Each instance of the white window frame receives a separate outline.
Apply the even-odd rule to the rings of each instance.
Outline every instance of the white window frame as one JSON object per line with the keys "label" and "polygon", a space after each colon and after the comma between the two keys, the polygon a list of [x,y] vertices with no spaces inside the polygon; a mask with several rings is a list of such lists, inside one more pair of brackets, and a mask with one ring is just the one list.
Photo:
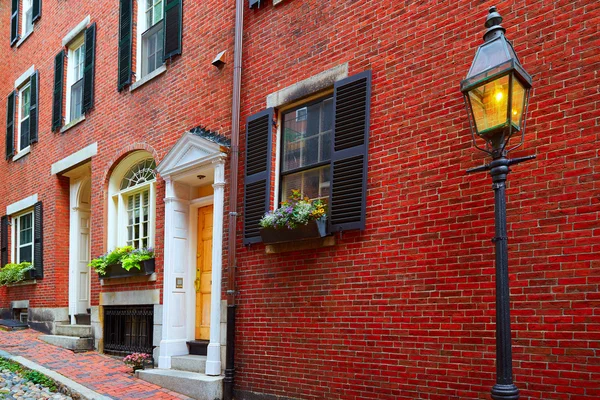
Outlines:
{"label": "white window frame", "polygon": [[[147,0],[138,0],[137,8],[138,12],[137,14],[136,35],[136,70],[135,68],[136,76],[136,81],[139,81],[146,76],[150,75],[153,71],[146,74],[147,75],[142,75],[142,49],[143,45],[142,40],[142,34],[153,26],[148,26],[146,18],[147,4],[146,5]],[[165,17],[165,0],[162,0],[162,10],[163,14],[162,18],[159,22]],[[157,66],[156,70],[161,66]],[[164,37],[164,31],[163,33],[163,39]],[[164,53],[164,47],[163,50]]]}
{"label": "white window frame", "polygon": [[33,209],[28,209],[12,216],[11,239],[12,244],[11,255],[11,263],[20,263],[20,248],[22,247],[20,241],[20,219],[25,216],[31,214],[31,230],[32,234],[31,247],[32,248],[31,263],[33,266],[34,262],[35,250],[34,246],[35,234],[35,217]]}
{"label": "white window frame", "polygon": [[[29,152],[30,148],[29,142],[22,150],[21,147],[21,128],[22,122],[29,119],[30,115],[28,114],[25,116],[22,115],[23,95],[26,89],[30,89],[30,80],[27,80],[18,90],[18,100],[17,105],[18,109],[17,118],[18,129],[16,130],[17,134],[17,145],[15,151],[15,155],[19,153],[25,153]],[[30,102],[32,94],[30,90]]]}
{"label": "white window frame", "polygon": [[[72,87],[79,79],[76,80],[75,73],[75,54],[77,50],[82,49],[84,45],[85,37],[84,33],[81,33],[69,43],[68,49],[67,62],[67,77],[66,100],[65,125],[72,122],[71,109]],[[82,112],[79,118],[83,117],[84,113]],[[83,58],[85,61],[85,54],[83,54]]]}
{"label": "white window frame", "polygon": [[[21,37],[23,38],[30,34],[33,30],[34,26],[33,17],[33,0],[21,0],[21,8],[22,6],[21,15],[22,26],[21,33]],[[27,26],[27,22],[26,15],[27,11],[31,12],[32,23],[31,24],[31,29],[27,30],[28,24]],[[26,2],[29,2],[30,7],[27,10],[25,6]]]}
{"label": "white window frame", "polygon": [[156,178],[141,184],[121,190],[120,187],[122,180],[129,170],[136,164],[145,159],[152,158],[152,155],[144,151],[138,151],[131,154],[121,161],[112,174],[109,183],[109,187],[108,238],[107,242],[108,250],[112,250],[118,247],[126,246],[128,241],[127,228],[128,217],[127,212],[127,200],[129,196],[139,193],[147,189],[149,190],[149,224],[148,247],[154,248],[155,244],[156,218]]}

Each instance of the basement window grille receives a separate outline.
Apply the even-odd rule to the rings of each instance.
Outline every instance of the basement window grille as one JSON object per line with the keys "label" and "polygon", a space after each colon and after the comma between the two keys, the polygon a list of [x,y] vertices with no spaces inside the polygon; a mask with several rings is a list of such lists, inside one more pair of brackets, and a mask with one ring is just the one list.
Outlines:
{"label": "basement window grille", "polygon": [[104,307],[104,352],[108,354],[117,355],[127,355],[135,352],[144,353],[152,355],[153,351],[153,330],[154,308],[151,304],[147,306],[108,306]]}

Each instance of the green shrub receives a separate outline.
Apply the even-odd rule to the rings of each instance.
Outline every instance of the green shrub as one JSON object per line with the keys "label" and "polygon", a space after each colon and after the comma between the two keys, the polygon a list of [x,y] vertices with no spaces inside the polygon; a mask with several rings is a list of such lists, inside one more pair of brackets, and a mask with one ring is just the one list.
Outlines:
{"label": "green shrub", "polygon": [[25,273],[30,270],[34,268],[29,262],[24,262],[17,264],[11,263],[7,264],[2,268],[0,268],[0,286],[17,283],[23,281],[25,278]]}
{"label": "green shrub", "polygon": [[37,371],[29,370],[22,374],[23,378],[35,384],[39,384],[42,386],[46,387],[53,392],[57,390],[56,383],[52,379],[41,373]]}
{"label": "green shrub", "polygon": [[99,257],[90,261],[88,265],[101,275],[106,275],[106,268],[110,265],[121,263],[122,268],[128,271],[133,268],[141,269],[141,262],[150,259],[154,257],[154,252],[152,248],[148,248],[136,249],[131,246],[127,246],[118,248]]}

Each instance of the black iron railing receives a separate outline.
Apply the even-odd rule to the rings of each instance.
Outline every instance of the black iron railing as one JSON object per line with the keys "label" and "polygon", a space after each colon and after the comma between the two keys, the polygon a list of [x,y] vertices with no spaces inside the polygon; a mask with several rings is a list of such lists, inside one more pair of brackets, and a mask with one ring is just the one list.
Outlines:
{"label": "black iron railing", "polygon": [[152,354],[153,348],[153,305],[147,306],[104,306],[104,352],[108,354],[119,355],[124,355],[136,352]]}

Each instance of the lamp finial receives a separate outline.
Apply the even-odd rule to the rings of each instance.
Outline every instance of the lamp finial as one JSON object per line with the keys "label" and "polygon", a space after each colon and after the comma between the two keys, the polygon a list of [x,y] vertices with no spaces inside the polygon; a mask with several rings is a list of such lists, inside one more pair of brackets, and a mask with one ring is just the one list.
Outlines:
{"label": "lamp finial", "polygon": [[500,25],[503,20],[502,16],[497,12],[496,6],[490,6],[489,13],[486,19],[485,23],[485,27],[488,28],[484,36],[484,41],[489,41],[493,39],[499,35],[505,33],[505,29]]}

